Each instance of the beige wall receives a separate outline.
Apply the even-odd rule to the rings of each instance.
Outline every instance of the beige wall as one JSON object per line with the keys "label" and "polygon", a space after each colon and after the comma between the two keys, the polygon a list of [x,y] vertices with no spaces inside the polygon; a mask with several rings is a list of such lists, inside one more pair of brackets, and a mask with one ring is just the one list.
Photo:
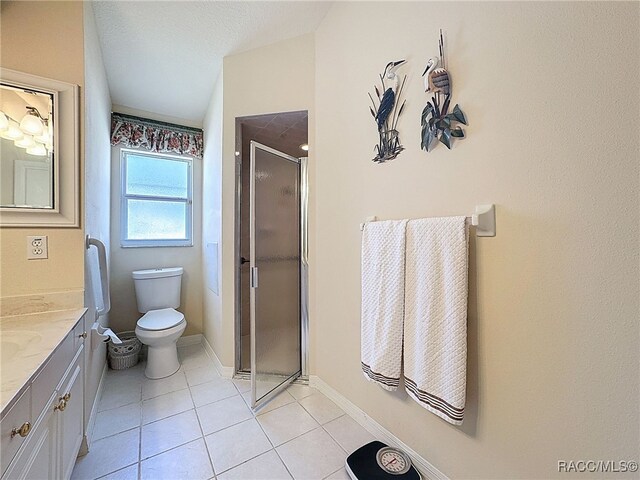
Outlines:
{"label": "beige wall", "polygon": [[[85,200],[85,233],[104,242],[109,253],[110,241],[110,122],[111,100],[91,2],[84,2],[85,96],[85,173],[84,184],[89,186]],[[87,360],[85,371],[85,426],[88,424],[106,360],[106,344],[98,339],[97,344],[88,344],[85,353]],[[96,319],[96,304],[101,305],[100,276],[96,248],[85,250],[85,305],[88,309],[84,320],[88,330],[97,319],[103,326],[108,326],[108,314]],[[93,342],[91,335],[87,341]]]}
{"label": "beige wall", "polygon": [[[82,91],[84,79],[83,24],[83,6],[81,2],[23,2],[3,1],[1,7],[1,25],[0,60],[3,67],[80,85]],[[84,237],[82,228],[66,229],[36,228],[1,228],[0,233],[0,296],[4,297],[29,294],[79,290],[84,289]],[[26,261],[26,239],[27,235],[47,235],[49,242],[49,259]]]}
{"label": "beige wall", "polygon": [[121,191],[121,150],[119,146],[113,146],[111,157],[111,248],[110,271],[111,304],[110,323],[115,332],[134,330],[137,320],[143,315],[138,312],[133,280],[130,273],[135,270],[180,266],[184,268],[181,290],[181,304],[178,310],[184,313],[187,325],[184,335],[202,334],[202,311],[203,307],[202,292],[201,232],[202,204],[202,160],[193,159],[193,247],[147,247],[121,248]]}
{"label": "beige wall", "polygon": [[[203,216],[202,221],[203,235],[202,239],[203,289],[203,334],[216,351],[218,355],[222,355],[223,339],[222,296],[223,289],[220,281],[222,276],[221,248],[222,226],[222,167],[223,151],[222,147],[223,133],[223,77],[222,72],[216,81],[213,94],[203,123],[204,133],[203,188]],[[232,360],[226,366],[233,366]]]}
{"label": "beige wall", "polygon": [[[392,3],[336,3],[316,33],[317,291],[316,311],[316,374],[452,478],[559,478],[557,460],[639,460],[638,374],[639,354],[638,306],[639,106],[639,3]],[[471,255],[467,416],[458,429],[418,406],[403,393],[390,393],[366,381],[360,370],[360,223],[371,214],[383,219],[469,214],[479,203],[497,204],[497,237],[472,240]],[[470,121],[466,137],[449,152],[442,144],[429,154],[420,150],[420,113],[426,101],[420,75],[428,58],[437,54],[437,29],[445,29],[454,100],[459,103]],[[378,133],[368,112],[368,94],[387,61],[408,58],[407,107],[399,126],[405,150],[397,159],[382,166],[371,162]]]}
{"label": "beige wall", "polygon": [[[219,130],[215,130],[215,112],[219,112],[217,96],[223,94],[222,156],[210,150],[221,148],[211,140],[207,140],[205,162],[212,162],[206,164],[205,184],[216,181],[212,176],[221,174],[221,231],[214,225],[209,225],[209,231],[205,230],[205,242],[214,241],[221,233],[221,289],[219,297],[215,299],[213,292],[207,291],[207,303],[205,307],[205,334],[223,365],[230,367],[234,366],[234,275],[235,153],[235,119],[242,116],[300,110],[309,110],[310,142],[313,146],[315,61],[313,35],[309,34],[261,48],[226,57],[223,63],[223,93],[220,86],[214,94],[205,128],[214,126],[214,139]],[[205,201],[205,215],[220,208],[216,190],[211,192],[207,191]],[[310,151],[309,175],[312,180],[315,172],[313,151]],[[210,267],[210,263],[205,263],[205,269]]]}

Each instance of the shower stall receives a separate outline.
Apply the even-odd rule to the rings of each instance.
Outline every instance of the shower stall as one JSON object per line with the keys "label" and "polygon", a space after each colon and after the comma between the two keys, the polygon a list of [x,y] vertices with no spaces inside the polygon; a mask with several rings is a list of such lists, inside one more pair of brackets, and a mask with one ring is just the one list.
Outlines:
{"label": "shower stall", "polygon": [[237,120],[237,155],[236,268],[236,377],[251,379],[251,406],[256,409],[270,400],[295,380],[307,378],[307,342],[308,326],[307,301],[307,157],[295,155],[306,153],[300,147],[307,144],[307,112],[288,112],[286,113],[243,118]]}

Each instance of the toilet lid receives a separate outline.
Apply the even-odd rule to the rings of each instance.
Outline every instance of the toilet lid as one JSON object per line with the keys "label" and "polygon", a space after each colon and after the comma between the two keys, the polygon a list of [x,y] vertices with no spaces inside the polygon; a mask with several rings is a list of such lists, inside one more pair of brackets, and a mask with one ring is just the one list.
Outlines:
{"label": "toilet lid", "polygon": [[166,309],[151,310],[138,320],[137,325],[139,327],[146,330],[163,330],[171,328],[177,325],[184,320],[184,315],[172,308],[164,308]]}

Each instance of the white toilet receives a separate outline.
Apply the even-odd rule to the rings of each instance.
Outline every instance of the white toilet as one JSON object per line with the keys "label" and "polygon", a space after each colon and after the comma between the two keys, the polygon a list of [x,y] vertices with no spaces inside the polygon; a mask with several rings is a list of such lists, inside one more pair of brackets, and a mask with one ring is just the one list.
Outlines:
{"label": "white toilet", "polygon": [[183,314],[175,310],[180,304],[181,279],[183,272],[183,267],[173,267],[136,271],[132,272],[136,294],[137,304],[139,312],[145,314],[138,320],[135,332],[137,338],[144,344],[148,346],[148,355],[145,376],[152,379],[164,378],[173,374],[180,368],[177,352],[177,341],[184,331],[187,323]]}

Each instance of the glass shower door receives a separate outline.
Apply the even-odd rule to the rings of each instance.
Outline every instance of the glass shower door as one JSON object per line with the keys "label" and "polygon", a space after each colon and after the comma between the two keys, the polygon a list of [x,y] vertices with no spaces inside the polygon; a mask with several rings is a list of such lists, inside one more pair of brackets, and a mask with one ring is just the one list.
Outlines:
{"label": "glass shower door", "polygon": [[251,388],[252,408],[258,408],[276,395],[301,374],[301,317],[300,280],[301,276],[300,205],[300,160],[268,147],[252,141],[250,160],[251,175],[250,192],[250,265],[251,289],[250,293],[251,349]]}

